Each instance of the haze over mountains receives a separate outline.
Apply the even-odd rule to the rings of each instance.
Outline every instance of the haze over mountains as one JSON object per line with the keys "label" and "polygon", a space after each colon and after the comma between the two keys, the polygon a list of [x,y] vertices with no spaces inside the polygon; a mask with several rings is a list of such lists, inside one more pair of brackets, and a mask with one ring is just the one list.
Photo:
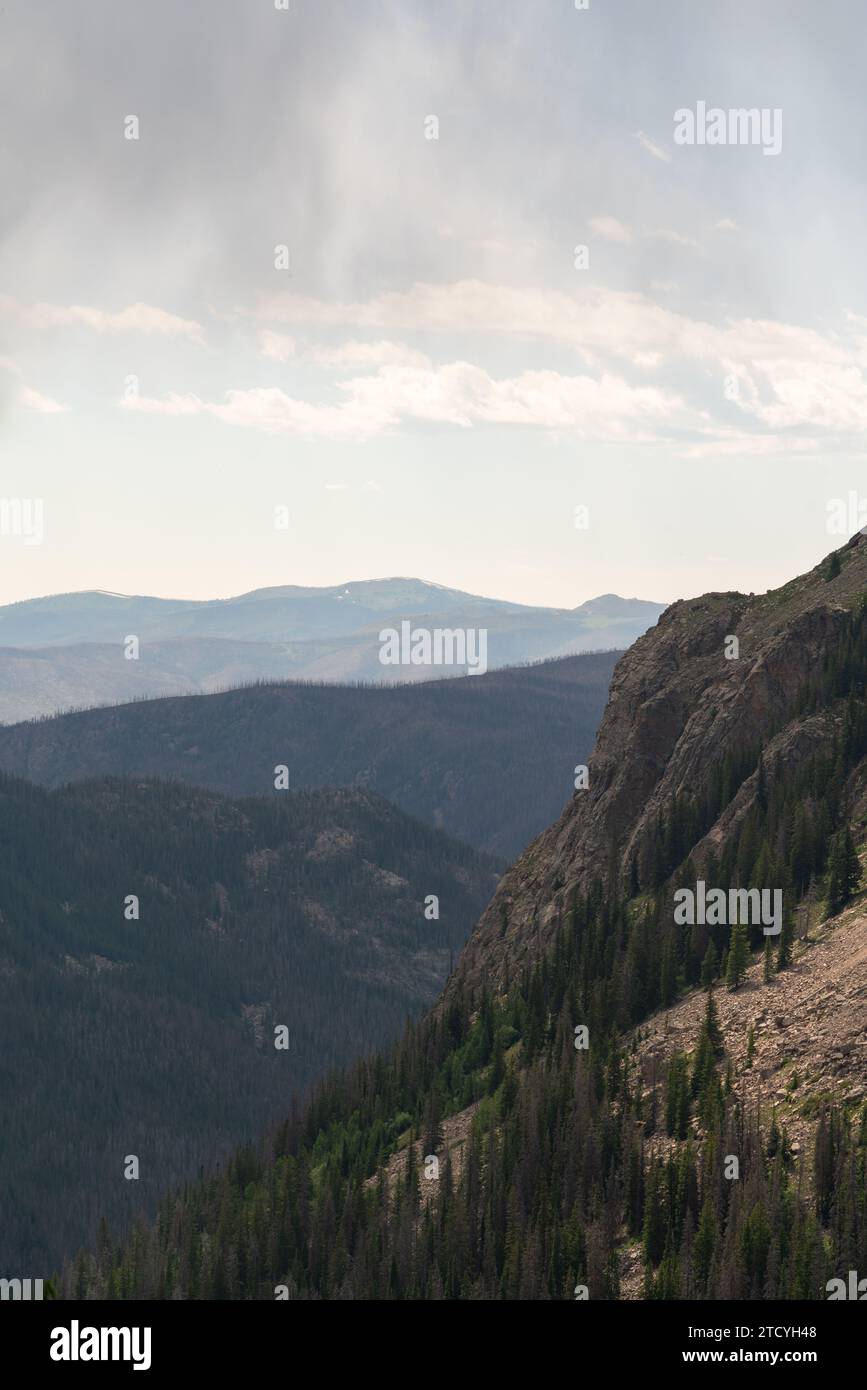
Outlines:
{"label": "haze over mountains", "polygon": [[[319,588],[288,586],[257,590],[232,599],[207,601],[171,600],[94,591],[33,599],[0,608],[0,722],[10,723],[60,710],[127,701],[138,697],[218,690],[256,680],[300,679],[320,681],[393,683],[464,674],[466,667],[389,666],[381,663],[379,633],[406,620],[429,629],[486,630],[488,669],[591,651],[625,648],[659,617],[665,605],[608,594],[589,601],[572,610],[534,607],[476,596],[415,579],[386,579]],[[139,638],[139,659],[125,659],[124,644],[129,635]]]}
{"label": "haze over mountains", "polygon": [[170,777],[235,795],[284,795],[274,790],[274,766],[286,765],[292,788],[347,786],[372,789],[410,813],[481,849],[511,859],[557,817],[573,791],[574,768],[588,760],[619,652],[582,655],[473,677],[388,687],[353,687],[283,683],[214,694],[160,699],[74,713],[0,729],[0,769],[50,787],[95,776]]}

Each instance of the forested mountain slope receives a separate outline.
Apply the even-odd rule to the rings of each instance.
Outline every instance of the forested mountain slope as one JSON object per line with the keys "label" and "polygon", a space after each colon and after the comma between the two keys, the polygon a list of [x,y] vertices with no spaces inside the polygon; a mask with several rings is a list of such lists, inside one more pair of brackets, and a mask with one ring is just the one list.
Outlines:
{"label": "forested mountain slope", "polygon": [[[159,781],[94,780],[51,793],[5,776],[0,781],[0,1062],[4,1107],[0,1138],[0,1272],[32,1271],[41,1278],[95,1228],[99,1213],[121,1224],[164,1191],[275,1118],[323,1072],[397,1036],[407,1017],[430,1005],[497,878],[495,862],[423,825],[368,791],[320,791],[244,800]],[[140,1160],[139,1180],[123,1176],[129,1154]],[[439,918],[425,917],[425,899],[437,896]],[[275,1028],[284,1025],[286,1048],[275,1047]]]}
{"label": "forested mountain slope", "polygon": [[619,653],[596,653],[459,680],[433,681],[405,687],[346,687],[326,685],[282,684],[239,689],[220,694],[167,699],[87,711],[0,729],[0,768],[49,786],[96,775],[170,776],[232,794],[274,793],[274,766],[286,764],[293,788],[346,785],[372,788],[410,813],[482,849],[511,859],[559,814],[573,787],[575,765],[587,761],[605,704],[609,681]]}
{"label": "forested mountain slope", "polygon": [[[867,829],[867,540],[859,536],[810,574],[763,598],[712,596],[676,607],[620,661],[592,764],[590,785],[505,877],[435,1009],[388,1052],[329,1079],[267,1139],[186,1192],[167,1198],[161,1225],[83,1256],[65,1273],[64,1290],[70,1297],[590,1299],[821,1299],[830,1280],[867,1267],[867,1120],[858,1032],[864,982],[863,870],[858,853]],[[758,888],[782,893],[781,931],[767,937],[760,926],[675,917],[675,895],[700,878],[721,890]]]}

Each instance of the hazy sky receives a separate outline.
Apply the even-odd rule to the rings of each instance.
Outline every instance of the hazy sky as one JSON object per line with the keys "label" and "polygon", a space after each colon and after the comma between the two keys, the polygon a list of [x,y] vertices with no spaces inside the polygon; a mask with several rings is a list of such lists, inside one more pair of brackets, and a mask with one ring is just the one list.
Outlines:
{"label": "hazy sky", "polygon": [[[571,606],[605,590],[665,601],[709,589],[762,590],[813,564],[843,538],[827,533],[828,503],[867,491],[867,284],[863,4],[798,0],[592,0],[586,11],[565,0],[289,0],[285,11],[264,0],[2,0],[0,25],[0,500],[43,500],[44,540],[29,545],[10,520],[0,538],[0,602],[83,587],[190,597],[224,596],[275,583],[323,584],[399,573],[521,601]],[[676,144],[674,112],[701,104],[779,112],[780,153],[753,144]]]}

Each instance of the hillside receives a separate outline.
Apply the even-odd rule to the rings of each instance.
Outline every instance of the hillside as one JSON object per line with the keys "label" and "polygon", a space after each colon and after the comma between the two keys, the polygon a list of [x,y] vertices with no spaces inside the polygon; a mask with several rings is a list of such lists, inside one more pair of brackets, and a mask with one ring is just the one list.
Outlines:
{"label": "hillside", "polygon": [[409,687],[349,687],[284,684],[238,689],[221,694],[133,703],[0,729],[0,769],[52,787],[91,776],[122,775],[170,777],[235,795],[274,793],[274,766],[287,765],[292,787],[353,786],[370,788],[419,818],[489,852],[512,859],[561,812],[573,785],[575,766],[589,758],[618,653],[598,653],[455,681],[429,682]]}
{"label": "hillside", "polygon": [[[863,850],[867,819],[867,539],[858,536],[833,558],[781,590],[764,596],[715,595],[670,609],[656,629],[621,659],[591,765],[591,783],[506,875],[434,1010],[386,1053],[325,1081],[305,1110],[187,1193],[167,1196],[161,1226],[150,1228],[135,1248],[106,1246],[98,1260],[83,1257],[65,1272],[65,1289],[77,1297],[496,1299],[824,1300],[829,1280],[867,1266],[867,1111],[861,1031],[864,984]],[[757,924],[678,917],[674,904],[701,879],[726,896],[736,890],[781,893],[780,931],[768,937]],[[726,660],[725,638],[740,636],[738,660]]]}
{"label": "hillside", "polygon": [[[614,670],[609,701],[590,762],[589,789],[574,794],[561,816],[514,864],[469,945],[461,966],[469,978],[513,968],[552,938],[555,926],[574,892],[586,893],[594,881],[614,875],[620,892],[660,886],[688,853],[696,873],[713,865],[750,825],[759,785],[757,768],[760,749],[767,777],[787,784],[832,746],[846,718],[848,689],[835,669],[850,649],[852,614],[867,591],[867,536],[857,534],[839,553],[840,575],[828,581],[828,560],[776,591],[761,595],[711,594],[672,605],[654,629],[636,642]],[[739,658],[726,659],[725,644],[729,635],[739,639]],[[503,912],[510,920],[507,938],[500,938]]]}
{"label": "hillside", "polygon": [[[289,586],[258,590],[227,600],[179,601],[96,591],[44,597],[0,607],[0,722],[9,723],[68,709],[171,694],[212,692],[251,681],[288,679],[332,682],[401,683],[464,675],[468,667],[459,651],[447,653],[447,665],[383,664],[380,633],[408,621],[414,629],[485,633],[485,650],[473,648],[471,664],[489,670],[573,654],[624,648],[656,621],[664,605],[607,594],[572,609],[539,608],[481,597],[415,579],[387,579],[320,588]],[[138,656],[126,660],[124,644],[131,635],[138,639]]]}
{"label": "hillside", "polygon": [[[1,778],[0,791],[0,1047],[4,1109],[0,1148],[0,1267],[46,1270],[95,1230],[99,1213],[120,1224],[268,1122],[326,1071],[395,1037],[408,1017],[429,1006],[496,879],[495,862],[415,821],[369,791],[286,792],[278,799],[233,800],[178,784],[104,779],[49,793],[26,782]],[[140,1180],[124,1179],[125,1156],[139,1157]],[[439,919],[425,919],[425,899],[439,897]],[[276,1026],[288,1028],[288,1048],[275,1048]],[[127,917],[130,894],[139,900],[139,917]]]}

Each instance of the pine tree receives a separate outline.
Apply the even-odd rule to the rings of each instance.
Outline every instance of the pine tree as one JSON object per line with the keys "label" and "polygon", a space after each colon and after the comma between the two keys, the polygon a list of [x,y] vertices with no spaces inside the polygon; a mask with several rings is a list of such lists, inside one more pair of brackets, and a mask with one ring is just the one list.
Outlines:
{"label": "pine tree", "polygon": [[777,971],[782,971],[788,968],[792,961],[793,955],[794,926],[792,914],[788,907],[785,907],[780,931],[776,965]]}
{"label": "pine tree", "polygon": [[723,1036],[719,1021],[716,1003],[711,989],[708,993],[703,1029],[709,1040],[715,1057],[720,1057],[724,1052]]}
{"label": "pine tree", "polygon": [[843,877],[845,900],[847,904],[859,890],[863,877],[862,868],[848,822],[843,831]]}
{"label": "pine tree", "polygon": [[832,839],[828,859],[826,913],[826,917],[834,917],[841,909],[845,902],[844,891],[845,868],[844,861],[844,850],[839,831]]}
{"label": "pine tree", "polygon": [[643,1243],[645,1259],[649,1266],[658,1264],[664,1254],[666,1227],[663,1205],[662,1183],[658,1165],[653,1163],[648,1173],[645,1202],[645,1211],[643,1227]]}
{"label": "pine tree", "polygon": [[763,977],[765,985],[771,983],[774,973],[772,949],[770,936],[765,937],[765,945],[763,957]]}
{"label": "pine tree", "polygon": [[737,923],[732,926],[727,965],[726,982],[729,989],[734,992],[743,981],[749,964],[749,948],[747,939],[746,928],[743,924]]}
{"label": "pine tree", "polygon": [[710,990],[719,973],[719,959],[713,941],[710,941],[702,963],[701,972],[701,984],[704,989]]}
{"label": "pine tree", "polygon": [[718,1225],[712,1198],[708,1194],[703,1204],[698,1229],[696,1233],[693,1250],[694,1266],[700,1292],[705,1290],[712,1265],[717,1238]]}
{"label": "pine tree", "polygon": [[668,1071],[666,1105],[666,1127],[669,1135],[679,1139],[686,1139],[689,1117],[689,1090],[687,1074],[687,1060],[685,1054],[677,1054],[670,1059]]}

